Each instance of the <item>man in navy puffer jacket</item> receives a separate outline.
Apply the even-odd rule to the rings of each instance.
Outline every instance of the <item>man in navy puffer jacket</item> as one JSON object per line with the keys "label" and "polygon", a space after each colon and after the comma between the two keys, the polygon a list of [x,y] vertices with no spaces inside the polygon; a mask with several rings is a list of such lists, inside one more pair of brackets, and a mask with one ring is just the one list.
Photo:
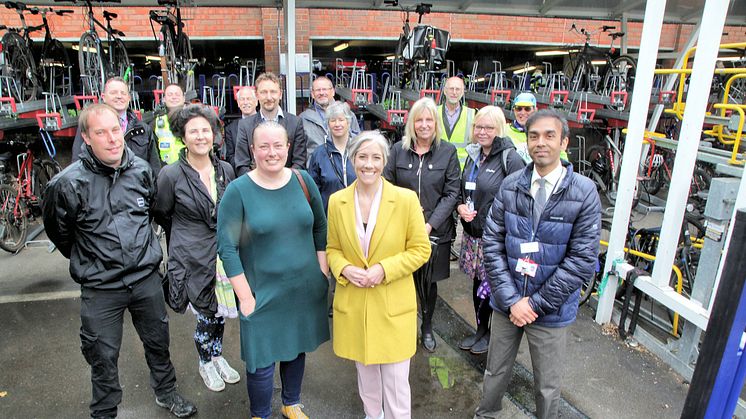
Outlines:
{"label": "man in navy puffer jacket", "polygon": [[579,289],[582,281],[594,274],[600,240],[601,206],[595,185],[588,179],[574,172],[571,164],[560,161],[560,153],[566,149],[569,141],[569,131],[566,119],[552,110],[543,110],[536,113],[527,121],[528,147],[533,163],[505,179],[487,218],[483,239],[485,267],[491,284],[492,330],[482,398],[474,418],[497,418],[502,407],[501,402],[511,377],[512,369],[523,333],[527,336],[534,373],[534,385],[538,418],[556,418],[558,414],[562,361],[565,351],[567,326],[574,322],[578,308]]}

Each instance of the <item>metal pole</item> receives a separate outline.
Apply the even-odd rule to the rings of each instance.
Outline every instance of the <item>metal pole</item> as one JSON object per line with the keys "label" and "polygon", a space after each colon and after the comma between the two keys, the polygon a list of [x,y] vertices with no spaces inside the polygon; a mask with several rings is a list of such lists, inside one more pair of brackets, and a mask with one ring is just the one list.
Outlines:
{"label": "metal pole", "polygon": [[[650,0],[646,6],[639,58],[637,68],[637,76],[632,97],[628,129],[622,162],[611,233],[604,271],[609,272],[615,259],[624,259],[624,248],[636,183],[645,127],[655,68],[666,3],[666,0]],[[617,275],[609,275],[604,293],[599,298],[596,323],[608,323],[611,319],[617,283]]]}
{"label": "metal pole", "polygon": [[286,66],[287,70],[286,81],[286,96],[287,98],[286,109],[289,113],[296,114],[296,68],[295,64],[296,46],[296,0],[283,0],[283,7],[285,18],[285,29],[287,45]]}
{"label": "metal pole", "polygon": [[670,185],[661,231],[651,282],[661,289],[669,286],[671,268],[673,264],[690,189],[690,184],[696,160],[709,93],[728,5],[728,0],[708,0],[705,4],[702,21],[702,26],[708,29],[700,32],[687,97],[687,104],[684,114],[674,167],[671,178],[678,180]]}

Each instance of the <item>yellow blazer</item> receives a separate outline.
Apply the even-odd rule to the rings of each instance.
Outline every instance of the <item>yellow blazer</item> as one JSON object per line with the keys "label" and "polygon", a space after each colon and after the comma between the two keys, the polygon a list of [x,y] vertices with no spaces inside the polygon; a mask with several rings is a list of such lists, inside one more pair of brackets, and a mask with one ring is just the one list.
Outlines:
{"label": "yellow blazer", "polygon": [[[369,257],[365,259],[356,231],[354,192],[357,182],[331,196],[329,201],[327,255],[331,270],[338,283],[333,301],[333,348],[337,356],[357,361],[366,365],[401,362],[412,357],[416,351],[417,323],[417,300],[412,273],[427,261],[431,251],[420,204],[415,193],[409,189],[401,188],[383,180],[382,197],[369,249]],[[360,288],[351,283],[341,275],[342,269],[348,265],[367,268],[378,263],[383,267],[385,278],[381,284],[373,288]]]}

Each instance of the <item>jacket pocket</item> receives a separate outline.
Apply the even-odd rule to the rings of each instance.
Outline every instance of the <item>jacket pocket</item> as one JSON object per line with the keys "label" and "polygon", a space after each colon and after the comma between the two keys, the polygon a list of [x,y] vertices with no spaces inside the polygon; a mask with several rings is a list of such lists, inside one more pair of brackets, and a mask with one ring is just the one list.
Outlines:
{"label": "jacket pocket", "polygon": [[414,287],[399,286],[404,284],[407,279],[400,279],[392,284],[386,285],[386,308],[388,316],[393,317],[404,315],[416,311],[417,307],[416,298],[414,291]]}
{"label": "jacket pocket", "polygon": [[[337,284],[336,290],[333,295],[333,301],[332,303],[333,311],[341,314],[345,314],[348,312],[349,302],[349,291],[344,287]],[[349,284],[348,287],[355,285]]]}

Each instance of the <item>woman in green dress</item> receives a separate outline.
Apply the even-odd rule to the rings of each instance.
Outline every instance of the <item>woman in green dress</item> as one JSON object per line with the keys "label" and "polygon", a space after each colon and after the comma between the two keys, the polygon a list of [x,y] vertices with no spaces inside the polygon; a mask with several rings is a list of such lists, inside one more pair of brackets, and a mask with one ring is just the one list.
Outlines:
{"label": "woman in green dress", "polygon": [[327,227],[322,200],[314,181],[305,171],[294,171],[285,167],[289,147],[287,133],[280,124],[265,121],[255,129],[250,147],[257,168],[228,185],[219,207],[218,220],[218,251],[227,274],[239,300],[242,358],[246,363],[248,391],[252,418],[269,418],[275,362],[279,362],[282,382],[282,415],[288,418],[308,418],[301,410],[300,392],[305,362],[305,354],[329,339],[327,314],[328,269],[325,252]]}

